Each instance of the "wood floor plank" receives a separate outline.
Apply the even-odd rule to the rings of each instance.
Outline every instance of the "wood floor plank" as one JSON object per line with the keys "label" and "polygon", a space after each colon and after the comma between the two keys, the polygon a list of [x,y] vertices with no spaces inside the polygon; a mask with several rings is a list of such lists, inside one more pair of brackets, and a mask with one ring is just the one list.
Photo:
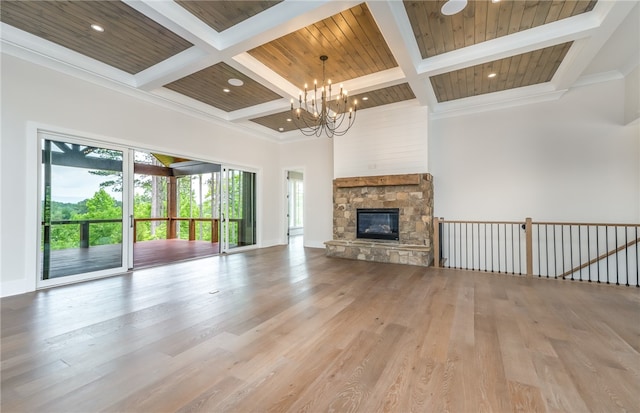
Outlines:
{"label": "wood floor plank", "polygon": [[520,413],[532,413],[545,412],[546,408],[540,392],[538,388],[510,380],[508,382],[508,387],[512,405],[512,411]]}
{"label": "wood floor plank", "polygon": [[538,378],[539,386],[540,391],[545,403],[547,412],[577,412],[590,411],[577,390],[574,383],[564,369],[563,365],[557,357],[553,357],[541,354],[533,354],[533,361],[535,372]]}
{"label": "wood floor plank", "polygon": [[389,323],[381,334],[381,338],[372,350],[353,371],[351,375],[345,382],[342,388],[338,388],[336,393],[327,406],[327,410],[332,411],[353,411],[364,410],[365,405],[372,396],[372,390],[380,377],[388,360],[387,356],[388,352],[393,351],[401,337],[406,331],[406,327]]}
{"label": "wood floor plank", "polygon": [[640,404],[640,294],[638,289],[604,285],[327,258],[322,250],[293,245],[274,247],[139,270],[123,275],[1,299],[0,307],[0,409],[4,412],[161,412],[239,411],[294,412],[339,411],[374,412],[507,411],[539,412],[634,411]]}
{"label": "wood floor plank", "polygon": [[618,374],[617,378],[621,381],[617,383],[613,382],[606,366],[600,365],[592,358],[587,355],[588,347],[574,347],[570,343],[557,340],[553,340],[553,345],[569,376],[576,385],[578,392],[585,403],[592,411],[635,411],[640,404],[640,383],[630,383],[634,390],[633,395],[628,395],[627,384]]}

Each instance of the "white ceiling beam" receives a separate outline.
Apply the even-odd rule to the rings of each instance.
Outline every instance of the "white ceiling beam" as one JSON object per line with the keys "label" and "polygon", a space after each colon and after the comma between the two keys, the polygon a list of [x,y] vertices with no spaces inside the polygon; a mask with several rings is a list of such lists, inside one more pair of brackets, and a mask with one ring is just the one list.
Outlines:
{"label": "white ceiling beam", "polygon": [[407,82],[405,74],[400,67],[393,68],[373,73],[346,81],[341,83],[343,84],[349,95],[353,95],[400,84]]}
{"label": "white ceiling beam", "polygon": [[217,32],[177,3],[173,1],[135,0],[121,0],[127,5],[148,17],[189,42],[209,53],[219,51],[220,36]]}
{"label": "white ceiling beam", "polygon": [[286,0],[222,32],[219,44],[222,51],[228,56],[233,56],[262,45],[348,9],[362,3],[357,1],[334,1],[330,0],[314,1]]}
{"label": "white ceiling beam", "polygon": [[[259,105],[252,106],[241,110],[230,113],[230,120],[235,120],[250,119],[284,111],[288,109],[290,104],[290,99],[297,99],[301,87],[293,85],[285,80],[248,54],[244,54],[241,56],[236,56],[236,59],[240,58],[244,68],[243,72],[259,82],[280,86],[271,89],[285,97],[282,100],[274,101]],[[378,89],[403,83],[405,82],[405,76],[400,68],[394,68],[353,79],[343,83],[344,87],[348,92],[350,96]],[[246,73],[248,68],[251,73]]]}
{"label": "white ceiling beam", "polygon": [[150,91],[158,88],[220,62],[220,60],[217,54],[207,54],[197,47],[192,47],[163,61],[135,75],[135,83],[137,87],[143,90]]}
{"label": "white ceiling beam", "polygon": [[280,94],[289,94],[293,89],[284,79],[265,68],[255,69],[259,67],[245,51],[263,44],[325,18],[357,5],[356,1],[338,2],[328,0],[318,1],[284,1],[220,33],[217,32],[178,4],[172,1],[134,0],[124,0],[128,5],[194,44],[195,46],[156,65],[136,75],[135,84],[140,88],[147,91],[153,90],[222,61],[258,81],[273,85],[271,89]]}
{"label": "white ceiling beam", "polygon": [[270,85],[273,91],[285,97],[290,97],[297,96],[299,89],[297,86],[293,85],[278,74],[256,59],[248,53],[242,53],[235,56],[229,63],[232,67],[264,85]]}
{"label": "white ceiling beam", "polygon": [[601,20],[597,31],[593,31],[590,36],[575,42],[561,63],[552,80],[552,84],[558,89],[566,89],[572,86],[580,77],[584,71],[594,59],[603,46],[637,3],[636,1],[618,1],[614,2],[598,2],[593,11],[595,16]]}
{"label": "white ceiling beam", "polygon": [[429,106],[438,103],[432,99],[436,96],[428,90],[432,88],[430,84],[426,84],[420,79],[417,67],[422,60],[409,20],[402,2],[390,2],[370,1],[367,4],[384,38],[388,45],[405,77],[404,81],[408,83],[421,105],[425,105]]}
{"label": "white ceiling beam", "polygon": [[194,46],[155,65],[135,75],[135,84],[142,90],[149,91],[159,88],[167,84],[219,62],[222,58],[219,48],[219,34],[202,21],[178,4],[172,1],[132,0],[122,0],[128,5],[194,45]]}
{"label": "white ceiling beam", "polygon": [[418,73],[427,76],[432,76],[524,53],[589,36],[595,32],[600,25],[600,19],[588,13],[579,15],[526,30],[480,43],[428,58],[423,60],[418,67]]}
{"label": "white ceiling beam", "polygon": [[237,110],[230,113],[229,116],[230,121],[234,122],[238,122],[260,117],[266,116],[286,111],[290,109],[290,100],[286,98],[276,100],[260,104],[247,108]]}

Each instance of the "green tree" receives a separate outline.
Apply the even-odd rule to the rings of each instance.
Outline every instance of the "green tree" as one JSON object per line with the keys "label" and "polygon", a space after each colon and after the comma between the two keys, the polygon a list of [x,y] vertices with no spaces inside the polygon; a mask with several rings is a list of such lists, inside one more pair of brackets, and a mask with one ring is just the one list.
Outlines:
{"label": "green tree", "polygon": [[[75,220],[95,220],[118,219],[122,219],[122,205],[111,196],[101,187],[94,195],[94,196],[86,201],[87,211],[85,214],[80,214],[73,219]],[[99,223],[91,224],[89,246],[115,244],[122,242],[122,225],[119,221],[118,223]]]}

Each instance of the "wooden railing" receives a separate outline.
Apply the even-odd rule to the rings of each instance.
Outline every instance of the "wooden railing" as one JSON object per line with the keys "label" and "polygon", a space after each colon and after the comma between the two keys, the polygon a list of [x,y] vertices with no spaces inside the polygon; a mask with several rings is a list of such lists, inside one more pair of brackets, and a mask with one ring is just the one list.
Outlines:
{"label": "wooden railing", "polygon": [[632,286],[640,286],[640,224],[617,224],[550,222],[533,222],[531,218],[520,221],[456,221],[434,218],[434,266],[439,267],[514,274],[547,278],[557,278]]}
{"label": "wooden railing", "polygon": [[[197,239],[196,232],[196,222],[206,222],[211,224],[211,243],[219,242],[219,218],[200,218],[166,217],[159,217],[157,218],[137,218],[133,219],[133,242],[137,242],[138,222],[167,222],[166,233],[166,239],[176,238],[176,233],[171,229],[174,223],[179,222],[189,222],[189,240],[193,241]],[[51,221],[50,226],[57,225],[79,225],[79,239],[81,248],[89,248],[90,232],[90,224],[122,223],[122,219],[89,219],[87,220],[59,220]],[[242,226],[239,224],[237,229],[238,235],[238,239],[241,239]],[[233,223],[241,223],[243,219],[228,219]],[[46,225],[42,221],[41,225]]]}
{"label": "wooden railing", "polygon": [[[79,236],[80,248],[89,248],[90,238],[90,225],[93,224],[118,223],[122,223],[122,219],[86,219],[84,220],[55,220],[50,222],[50,226],[57,225],[79,225]],[[40,225],[45,225],[44,220]]]}
{"label": "wooden railing", "polygon": [[218,231],[219,219],[215,218],[193,218],[171,217],[163,217],[159,218],[134,218],[133,238],[134,242],[137,242],[137,228],[138,222],[148,222],[163,221],[167,222],[166,232],[166,238],[168,239],[175,238],[171,231],[172,223],[185,221],[189,223],[189,240],[192,241],[196,240],[196,222],[209,222],[211,226],[211,242],[214,243],[218,242]]}

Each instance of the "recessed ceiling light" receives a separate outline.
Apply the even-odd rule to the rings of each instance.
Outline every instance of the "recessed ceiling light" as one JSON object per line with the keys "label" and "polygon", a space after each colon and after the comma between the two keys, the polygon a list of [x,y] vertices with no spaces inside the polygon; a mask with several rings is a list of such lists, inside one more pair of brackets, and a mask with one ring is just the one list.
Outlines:
{"label": "recessed ceiling light", "polygon": [[461,12],[465,8],[467,4],[467,0],[448,0],[442,7],[440,12],[444,15],[452,15]]}
{"label": "recessed ceiling light", "polygon": [[225,89],[224,87],[223,92],[228,93],[230,92],[230,89],[226,88]]}
{"label": "recessed ceiling light", "polygon": [[241,80],[236,78],[232,78],[228,80],[228,83],[233,86],[240,87],[238,86],[243,86],[244,82]]}
{"label": "recessed ceiling light", "polygon": [[104,32],[104,28],[101,26],[97,24],[91,24],[90,28],[91,27],[94,30],[100,32]]}
{"label": "recessed ceiling light", "polygon": [[500,0],[491,0],[492,3],[496,3],[500,2]]}
{"label": "recessed ceiling light", "polygon": [[363,101],[367,101],[369,98],[365,96],[365,97],[362,98]]}
{"label": "recessed ceiling light", "polygon": [[496,77],[496,73],[490,73],[489,75],[488,73],[488,78],[492,78]]}
{"label": "recessed ceiling light", "polygon": [[285,128],[281,127],[278,129],[280,132],[284,131],[284,129]]}
{"label": "recessed ceiling light", "polygon": [[287,118],[286,120],[287,122],[291,122],[293,120],[291,118]]}

